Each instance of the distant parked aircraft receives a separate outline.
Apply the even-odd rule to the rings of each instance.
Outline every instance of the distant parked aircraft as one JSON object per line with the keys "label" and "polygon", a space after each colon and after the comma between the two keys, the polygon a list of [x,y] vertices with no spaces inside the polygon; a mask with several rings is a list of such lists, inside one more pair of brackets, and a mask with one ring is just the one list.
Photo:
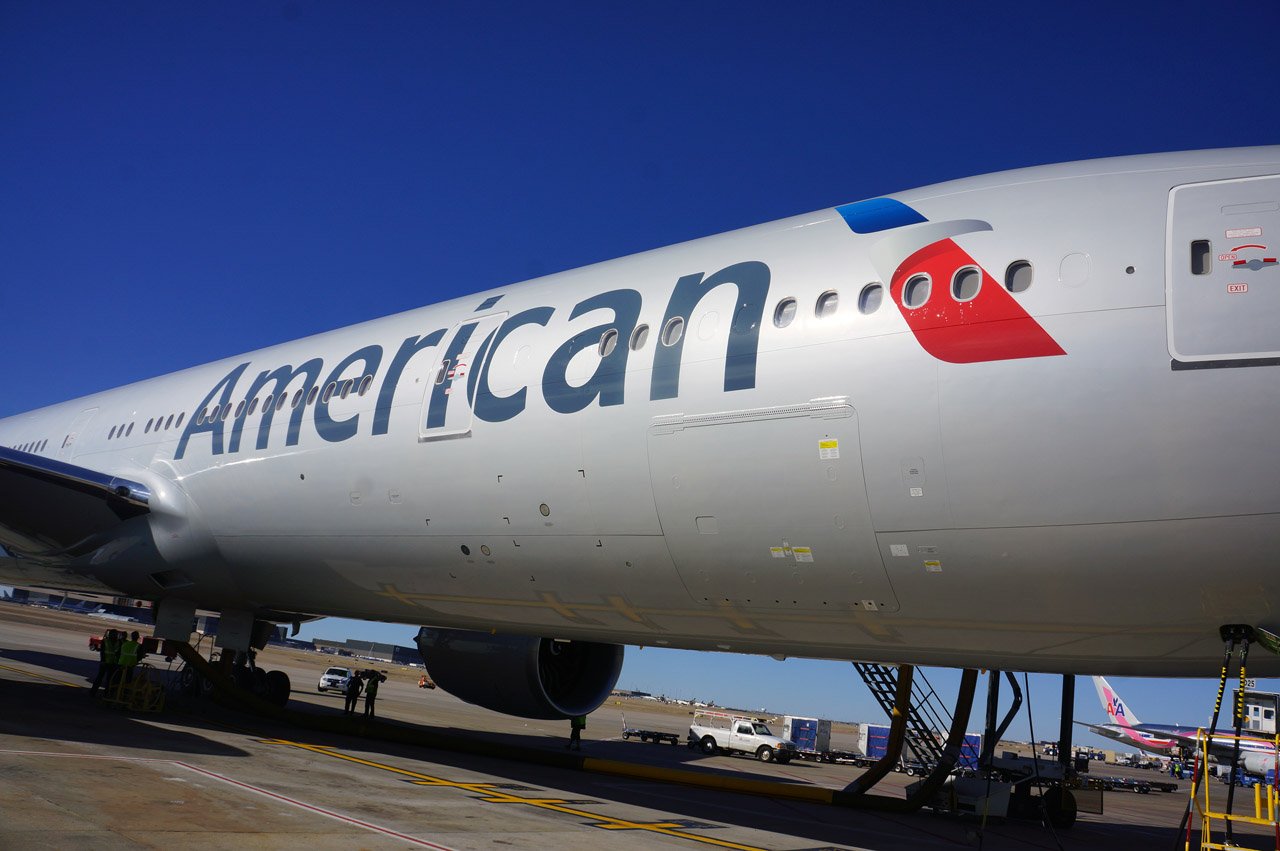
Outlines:
{"label": "distant parked aircraft", "polygon": [[[1129,744],[1146,751],[1167,756],[1177,756],[1195,751],[1199,727],[1180,725],[1148,724],[1141,722],[1104,677],[1094,675],[1093,680],[1101,703],[1111,723],[1100,725],[1077,722],[1099,735]],[[1272,739],[1245,737],[1240,740],[1239,764],[1250,774],[1263,775],[1268,770],[1276,768],[1276,750]],[[1233,757],[1234,739],[1226,736],[1231,733],[1228,722],[1222,725],[1208,748],[1210,757],[1218,763],[1229,764]]]}

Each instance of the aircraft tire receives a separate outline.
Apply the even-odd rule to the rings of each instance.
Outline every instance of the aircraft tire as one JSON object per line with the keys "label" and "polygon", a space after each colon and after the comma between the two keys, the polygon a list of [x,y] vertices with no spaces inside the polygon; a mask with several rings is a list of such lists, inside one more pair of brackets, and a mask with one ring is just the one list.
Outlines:
{"label": "aircraft tire", "polygon": [[189,697],[198,697],[202,691],[203,677],[192,667],[186,666],[183,669],[179,679],[180,689],[181,693]]}
{"label": "aircraft tire", "polygon": [[249,692],[253,692],[253,675],[248,668],[240,666],[232,667],[231,676],[237,688]]}
{"label": "aircraft tire", "polygon": [[266,673],[266,697],[273,704],[283,708],[288,702],[291,692],[291,683],[287,674],[279,670],[272,670]]}
{"label": "aircraft tire", "polygon": [[266,697],[268,692],[267,683],[267,673],[264,669],[254,667],[251,672],[250,689],[255,696]]}

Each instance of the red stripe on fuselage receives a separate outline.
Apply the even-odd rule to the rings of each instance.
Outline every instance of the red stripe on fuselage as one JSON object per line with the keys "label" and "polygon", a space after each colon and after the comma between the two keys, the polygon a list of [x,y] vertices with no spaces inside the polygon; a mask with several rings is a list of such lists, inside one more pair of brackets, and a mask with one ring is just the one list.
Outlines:
{"label": "red stripe on fuselage", "polygon": [[[1053,339],[989,273],[951,239],[945,239],[927,246],[908,257],[898,268],[891,281],[890,294],[911,330],[925,350],[940,360],[951,363],[967,363],[1062,355],[1066,353]],[[951,281],[956,271],[968,265],[980,270],[981,282],[978,295],[969,301],[958,302],[951,293]],[[907,281],[917,274],[928,274],[932,282],[930,298],[919,308],[909,308],[903,305],[903,290]]]}

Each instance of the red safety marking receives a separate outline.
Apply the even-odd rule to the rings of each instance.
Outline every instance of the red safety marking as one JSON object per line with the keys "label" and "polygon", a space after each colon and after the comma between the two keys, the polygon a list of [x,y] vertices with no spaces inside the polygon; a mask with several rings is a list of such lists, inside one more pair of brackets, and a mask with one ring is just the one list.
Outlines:
{"label": "red safety marking", "polygon": [[[925,247],[908,257],[898,268],[891,281],[890,292],[895,303],[923,348],[936,358],[951,363],[969,363],[1011,359],[1066,355],[1065,351],[1018,303],[1008,291],[951,239],[944,239]],[[951,294],[951,281],[955,271],[966,266],[978,267],[982,278],[978,296],[969,301],[958,303]],[[918,309],[903,306],[903,289],[908,278],[921,273],[929,275],[932,281],[932,292],[927,302]]]}
{"label": "red safety marking", "polygon": [[1246,244],[1230,250],[1236,252],[1246,249],[1252,249],[1265,250],[1267,246],[1260,244]]}

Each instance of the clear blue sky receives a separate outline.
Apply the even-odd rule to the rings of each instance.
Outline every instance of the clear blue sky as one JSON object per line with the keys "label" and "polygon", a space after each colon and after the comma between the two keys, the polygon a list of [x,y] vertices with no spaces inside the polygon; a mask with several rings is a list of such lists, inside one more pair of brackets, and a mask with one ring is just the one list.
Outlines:
{"label": "clear blue sky", "polygon": [[[23,2],[0,4],[0,355],[7,368],[0,416],[446,298],[650,248],[953,177],[1043,163],[1119,154],[1280,142],[1280,55],[1261,34],[1280,31],[1280,6],[1183,3],[665,3],[611,4]],[[845,718],[875,715],[847,663],[760,660],[647,649],[630,653],[621,684],[651,691]],[[1208,712],[1213,683],[1116,680],[1139,715],[1154,721],[1198,721]],[[316,633],[408,642],[414,628],[327,623]],[[1057,685],[1046,677],[1033,694],[1037,734],[1057,727]],[[1087,679],[1079,684],[1078,718],[1102,720]]]}

